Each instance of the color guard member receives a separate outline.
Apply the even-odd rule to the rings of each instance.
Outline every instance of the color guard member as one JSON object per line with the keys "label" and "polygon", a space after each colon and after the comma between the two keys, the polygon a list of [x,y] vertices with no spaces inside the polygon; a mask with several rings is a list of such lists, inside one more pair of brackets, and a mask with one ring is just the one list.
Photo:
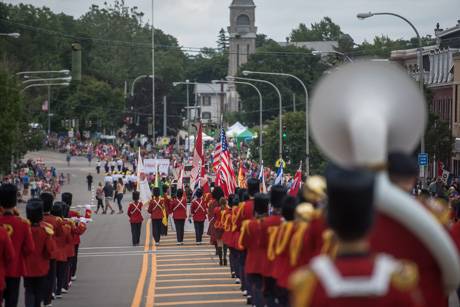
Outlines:
{"label": "color guard member", "polygon": [[202,238],[204,230],[204,221],[206,220],[207,210],[206,203],[202,200],[203,193],[202,189],[198,188],[195,193],[195,198],[192,202],[191,207],[191,216],[193,220],[195,230],[196,242],[197,246],[202,244]]}
{"label": "color guard member", "polygon": [[176,230],[177,245],[183,245],[184,235],[185,221],[187,217],[187,202],[186,197],[182,189],[178,189],[175,195],[173,195],[173,198],[169,204],[169,211],[172,215],[174,222]]}
{"label": "color guard member", "polygon": [[159,246],[160,242],[162,222],[164,217],[165,209],[164,200],[160,196],[160,188],[154,188],[153,192],[153,196],[149,203],[148,212],[150,213],[152,221],[152,234],[155,241],[155,246]]}
{"label": "color guard member", "polygon": [[132,238],[132,242],[133,246],[139,245],[142,225],[143,220],[142,211],[143,204],[140,200],[139,202],[140,194],[138,191],[133,191],[132,196],[133,202],[130,203],[128,207],[127,214],[129,216],[129,220],[131,227]]}

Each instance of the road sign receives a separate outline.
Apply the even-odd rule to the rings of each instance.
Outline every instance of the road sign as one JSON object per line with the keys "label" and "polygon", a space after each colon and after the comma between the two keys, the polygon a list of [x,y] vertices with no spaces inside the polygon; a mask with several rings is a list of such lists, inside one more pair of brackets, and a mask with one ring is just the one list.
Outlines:
{"label": "road sign", "polygon": [[428,154],[426,153],[420,153],[418,156],[418,162],[419,166],[427,166],[428,164]]}

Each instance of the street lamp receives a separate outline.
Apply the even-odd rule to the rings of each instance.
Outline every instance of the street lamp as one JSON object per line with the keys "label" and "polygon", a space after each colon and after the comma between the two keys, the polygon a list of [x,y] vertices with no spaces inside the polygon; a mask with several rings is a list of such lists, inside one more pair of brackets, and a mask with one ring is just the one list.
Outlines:
{"label": "street lamp", "polygon": [[259,96],[259,163],[261,166],[262,158],[262,154],[263,138],[262,134],[263,126],[263,119],[262,115],[263,107],[263,98],[261,93],[258,87],[257,87],[253,84],[249,82],[235,81],[214,80],[212,80],[212,83],[217,83],[215,84],[222,83],[230,83],[246,85],[253,87],[255,89]]}
{"label": "street lamp", "polygon": [[277,86],[271,82],[267,81],[268,80],[257,79],[238,77],[231,76],[227,76],[226,79],[229,81],[237,80],[246,81],[258,82],[267,84],[273,87],[277,93],[278,94],[279,102],[279,158],[282,159],[282,152],[283,148],[282,141],[282,96]]}
{"label": "street lamp", "polygon": [[[22,75],[39,74],[59,74],[57,73],[68,75],[70,72],[70,70],[64,69],[62,70],[54,71],[56,70],[50,71],[29,71],[19,72],[15,74],[18,76]],[[25,76],[24,76],[24,78],[30,78]]]}
{"label": "street lamp", "polygon": [[70,75],[69,77],[55,78],[48,78],[30,79],[26,80],[21,83],[26,84],[35,82],[39,82],[60,81],[64,81],[69,82],[73,79],[72,78]]}
{"label": "street lamp", "polygon": [[134,88],[137,81],[143,78],[153,78],[153,76],[151,75],[141,75],[137,77],[133,80],[133,82],[131,86],[131,92],[130,90],[131,96],[134,96]]}
{"label": "street lamp", "polygon": [[20,33],[13,32],[15,33],[0,33],[0,36],[6,36],[11,37],[16,39],[20,37]]}
{"label": "street lamp", "polygon": [[349,62],[353,62],[353,61],[349,56],[342,52],[336,51],[335,50],[327,51],[313,50],[312,53],[314,55],[328,54],[332,53],[337,54],[343,57]]}
{"label": "street lamp", "polygon": [[[299,82],[304,90],[305,96],[305,115],[306,127],[305,125],[306,133],[306,140],[305,138],[306,145],[305,152],[306,156],[305,159],[306,171],[306,175],[309,176],[310,174],[310,154],[309,131],[309,122],[308,118],[309,114],[309,97],[308,90],[304,82],[298,77],[294,75],[285,73],[265,72],[247,71],[243,71],[244,75],[256,74],[277,76],[288,77],[293,78]],[[280,136],[281,134],[281,123],[280,125]],[[280,111],[281,113],[281,106]]]}
{"label": "street lamp", "polygon": [[[375,13],[369,12],[367,13],[358,13],[356,18],[363,20],[370,17],[380,15],[387,15],[396,17],[406,22],[414,31],[416,35],[418,43],[417,54],[417,59],[419,70],[419,87],[422,95],[424,95],[424,80],[423,57],[423,50],[422,41],[419,32],[413,24],[406,18],[398,14],[390,12],[379,12]],[[422,182],[423,187],[426,187],[426,166],[422,165],[421,167],[423,176],[421,176]],[[421,140],[421,146],[420,150],[421,154],[425,154],[425,132],[424,130]]]}

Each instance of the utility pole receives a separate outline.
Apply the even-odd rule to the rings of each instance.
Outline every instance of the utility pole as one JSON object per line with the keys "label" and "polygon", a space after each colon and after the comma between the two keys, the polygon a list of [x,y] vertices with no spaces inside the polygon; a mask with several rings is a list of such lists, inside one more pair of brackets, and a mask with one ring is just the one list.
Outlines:
{"label": "utility pole", "polygon": [[297,94],[293,93],[293,112],[296,112],[296,95]]}
{"label": "utility pole", "polygon": [[156,142],[155,137],[155,59],[154,40],[154,36],[155,38],[154,31],[154,0],[152,0],[152,139],[155,147]]}
{"label": "utility pole", "polygon": [[165,95],[163,98],[163,136],[166,137],[167,135],[167,99]]}
{"label": "utility pole", "polygon": [[51,86],[48,85],[48,117],[48,137],[50,136],[51,130]]}

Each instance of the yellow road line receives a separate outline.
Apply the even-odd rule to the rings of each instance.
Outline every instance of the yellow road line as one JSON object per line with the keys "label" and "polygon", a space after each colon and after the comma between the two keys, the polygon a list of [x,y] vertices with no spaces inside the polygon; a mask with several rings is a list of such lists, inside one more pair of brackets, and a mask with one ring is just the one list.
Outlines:
{"label": "yellow road line", "polygon": [[[155,296],[155,290],[157,273],[156,266],[156,253],[152,253],[151,264],[151,272],[149,284],[147,292],[146,307],[149,307],[154,306]],[[157,249],[154,245],[153,250]]]}
{"label": "yellow road line", "polygon": [[[157,284],[162,283],[181,282],[186,282],[205,281],[226,281],[230,282],[234,280],[233,279],[229,277],[230,278],[203,278],[179,279],[171,279],[161,280],[157,280]],[[237,285],[236,283],[235,285]]]}
{"label": "yellow road line", "polygon": [[161,277],[176,276],[204,276],[209,275],[207,276],[220,275],[229,275],[229,273],[227,272],[212,272],[200,273],[197,272],[193,273],[186,273],[168,274],[158,274],[157,277]]}
{"label": "yellow road line", "polygon": [[246,303],[246,299],[230,299],[224,300],[226,299],[222,300],[215,300],[195,301],[183,301],[169,302],[157,303],[156,306],[168,306],[187,305],[195,305],[208,304],[212,304],[239,303]]}
{"label": "yellow road line", "polygon": [[157,270],[157,272],[165,272],[182,271],[207,271],[218,270],[216,271],[225,270],[230,270],[226,267],[204,267],[200,268],[172,268],[174,269],[168,268]]}
{"label": "yellow road line", "polygon": [[165,264],[161,264],[157,265],[158,268],[163,267],[175,267],[192,266],[198,266],[202,265],[207,266],[212,265],[217,263],[213,261],[209,261],[211,262],[205,262],[187,263]]}
{"label": "yellow road line", "polygon": [[[146,252],[143,256],[141,270],[138,281],[136,287],[134,296],[131,305],[131,307],[139,307],[142,301],[142,296],[144,288],[146,277],[147,276],[148,264],[149,255]],[[150,221],[149,219],[146,223],[145,239],[144,248],[144,252],[148,251],[150,247]]]}
{"label": "yellow road line", "polygon": [[[207,257],[205,258],[197,258],[189,259],[185,259],[183,260],[192,261],[196,261],[209,260],[214,262],[211,258]],[[176,262],[178,259],[157,259],[157,262]],[[158,254],[157,257],[158,258]]]}
{"label": "yellow road line", "polygon": [[204,292],[190,292],[172,293],[156,294],[156,297],[174,297],[191,296],[208,295],[212,295],[231,294],[240,294],[241,296],[241,291],[237,290],[232,290],[234,291],[224,291]]}
{"label": "yellow road line", "polygon": [[211,284],[209,285],[198,284],[194,285],[182,285],[168,286],[156,287],[156,290],[160,290],[177,289],[182,289],[201,288],[205,288],[224,287],[234,287],[234,286],[239,288],[239,285],[235,284]]}

